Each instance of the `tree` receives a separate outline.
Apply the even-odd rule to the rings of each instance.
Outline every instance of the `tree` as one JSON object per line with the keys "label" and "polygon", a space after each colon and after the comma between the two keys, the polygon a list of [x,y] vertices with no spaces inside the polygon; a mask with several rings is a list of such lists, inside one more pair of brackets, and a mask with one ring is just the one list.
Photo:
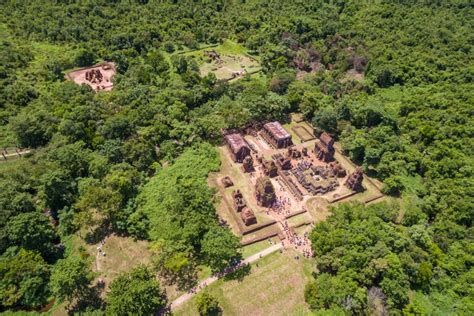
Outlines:
{"label": "tree", "polygon": [[88,297],[90,293],[90,288],[94,275],[90,269],[88,262],[78,256],[70,256],[65,259],[58,260],[53,269],[51,277],[51,289],[54,295],[59,302],[67,301],[69,307],[73,302],[82,300]]}
{"label": "tree", "polygon": [[93,64],[96,57],[94,53],[90,50],[84,48],[80,48],[82,49],[79,49],[76,55],[74,60],[74,64],[80,67],[83,67],[90,66]]}
{"label": "tree", "polygon": [[6,253],[0,257],[0,302],[3,307],[35,308],[45,304],[49,296],[48,283],[50,271],[48,266],[39,253],[30,250],[20,249],[16,254]]}
{"label": "tree", "polygon": [[167,302],[165,295],[162,291],[158,282],[150,271],[144,266],[135,267],[131,272],[121,274],[114,279],[110,285],[110,290],[107,297],[106,315],[153,315],[165,307]]}
{"label": "tree", "polygon": [[46,144],[51,139],[55,125],[53,124],[54,120],[50,114],[43,110],[39,110],[37,111],[31,111],[28,113],[23,112],[21,113],[10,121],[11,129],[15,134],[20,146],[25,147],[30,147],[35,148]]}
{"label": "tree", "polygon": [[11,219],[7,225],[7,232],[9,241],[11,245],[22,247],[29,250],[33,250],[41,254],[45,259],[53,260],[52,256],[56,253],[54,246],[54,242],[58,237],[52,225],[46,216],[38,212],[33,212],[31,213],[21,213]]}
{"label": "tree", "polygon": [[227,229],[215,225],[205,234],[202,243],[202,249],[201,251],[205,257],[206,261],[211,268],[213,272],[218,272],[228,267],[233,263],[239,260],[241,256],[239,252],[240,244],[238,238]]}
{"label": "tree", "polygon": [[196,299],[196,304],[198,311],[199,315],[204,316],[222,315],[222,311],[216,298],[210,294],[207,290],[205,290],[198,295]]}

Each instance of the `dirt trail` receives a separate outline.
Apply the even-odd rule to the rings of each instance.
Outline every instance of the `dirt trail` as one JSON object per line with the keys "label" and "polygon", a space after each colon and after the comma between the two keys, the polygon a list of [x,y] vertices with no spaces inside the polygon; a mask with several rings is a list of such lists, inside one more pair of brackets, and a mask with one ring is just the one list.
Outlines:
{"label": "dirt trail", "polygon": [[[196,294],[207,286],[213,283],[220,278],[216,276],[212,276],[200,282],[195,291],[184,294],[173,301],[170,306],[171,310],[175,309],[182,304],[190,299]],[[263,257],[268,255],[283,248],[282,244],[278,243],[259,252],[249,257],[241,262],[244,264],[250,264],[258,260]]]}

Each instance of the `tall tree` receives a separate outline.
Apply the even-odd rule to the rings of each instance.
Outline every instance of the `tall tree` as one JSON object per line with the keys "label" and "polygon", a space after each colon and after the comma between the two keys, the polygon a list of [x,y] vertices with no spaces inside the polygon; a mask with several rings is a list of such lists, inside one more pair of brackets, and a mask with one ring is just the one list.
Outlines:
{"label": "tall tree", "polygon": [[87,261],[78,256],[70,256],[65,259],[59,260],[55,265],[51,277],[51,290],[58,301],[62,302],[67,301],[69,306],[75,302],[83,300],[89,297],[91,289],[90,288],[94,275],[90,269]]}
{"label": "tall tree", "polygon": [[30,250],[20,249],[16,254],[6,253],[0,257],[0,298],[1,306],[5,308],[15,307],[16,308],[36,308],[46,303],[49,295],[48,284],[50,273],[50,269],[39,253]]}
{"label": "tall tree", "polygon": [[107,300],[106,315],[153,315],[165,307],[167,302],[166,297],[154,275],[144,266],[135,267],[131,272],[121,274],[114,279],[110,286],[110,290],[107,296]]}

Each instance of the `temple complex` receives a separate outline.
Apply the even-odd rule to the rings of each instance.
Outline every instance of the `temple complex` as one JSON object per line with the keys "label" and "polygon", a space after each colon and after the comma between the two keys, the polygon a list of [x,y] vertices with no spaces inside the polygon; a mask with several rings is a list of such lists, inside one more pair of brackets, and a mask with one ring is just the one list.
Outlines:
{"label": "temple complex", "polygon": [[71,80],[80,85],[85,84],[91,87],[95,91],[110,91],[113,87],[112,77],[114,76],[115,72],[115,67],[114,63],[109,62],[105,62],[94,66],[88,67],[83,68],[72,71],[66,74],[66,78]]}
{"label": "temple complex", "polygon": [[315,145],[314,151],[318,159],[325,162],[329,162],[334,160],[334,153],[335,151],[333,145],[334,145],[334,141],[330,135],[325,132],[323,132],[319,137],[319,141]]}
{"label": "temple complex", "polygon": [[269,143],[276,148],[285,148],[290,146],[294,143],[292,143],[291,135],[282,127],[280,123],[275,121],[276,122],[271,122],[264,125],[261,134],[264,139]]}
{"label": "temple complex", "polygon": [[249,156],[251,151],[247,143],[243,137],[239,134],[235,133],[237,134],[231,134],[227,135],[224,137],[226,142],[226,144],[230,151],[233,161],[241,163],[245,158],[245,157]]}

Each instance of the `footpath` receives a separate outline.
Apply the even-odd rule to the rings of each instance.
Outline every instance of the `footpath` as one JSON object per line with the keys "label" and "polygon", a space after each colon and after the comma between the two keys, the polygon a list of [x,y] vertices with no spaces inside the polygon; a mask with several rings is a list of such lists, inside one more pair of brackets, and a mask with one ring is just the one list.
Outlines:
{"label": "footpath", "polygon": [[[196,288],[196,290],[182,295],[173,301],[170,306],[171,310],[175,309],[182,304],[190,299],[200,291],[220,278],[226,275],[226,274],[222,274],[219,276],[212,276],[200,282]],[[245,259],[241,263],[241,265],[251,264],[251,263],[255,262],[261,258],[270,254],[283,248],[283,246],[280,242],[276,244],[261,251]],[[233,271],[229,271],[228,273]]]}

